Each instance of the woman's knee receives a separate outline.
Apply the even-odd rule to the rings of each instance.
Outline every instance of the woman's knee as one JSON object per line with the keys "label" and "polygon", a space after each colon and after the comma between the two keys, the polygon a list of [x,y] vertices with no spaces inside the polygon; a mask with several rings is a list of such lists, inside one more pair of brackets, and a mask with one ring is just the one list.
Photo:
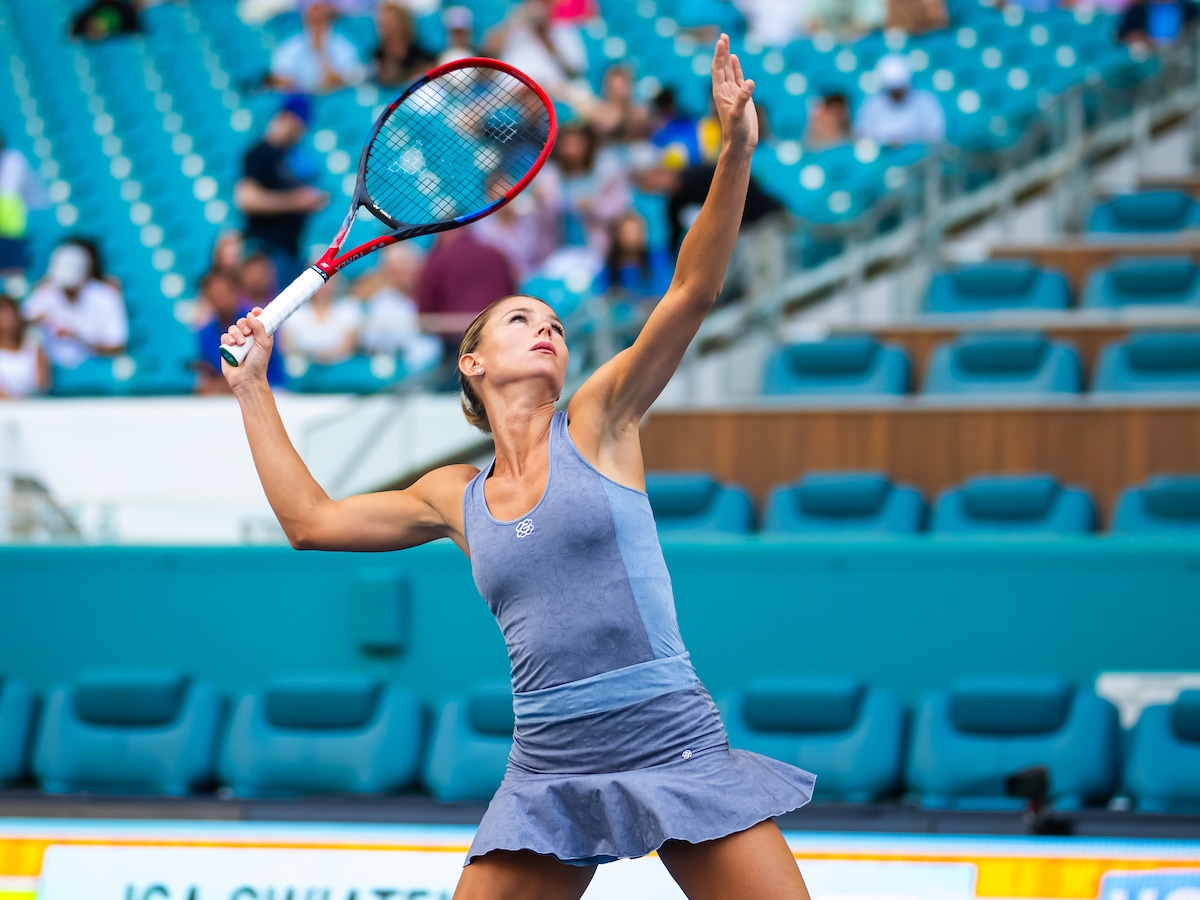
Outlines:
{"label": "woman's knee", "polygon": [[581,867],[563,863],[553,858],[526,851],[493,851],[465,866],[452,900],[525,900],[532,897],[549,900],[579,900],[595,873],[595,866]]}

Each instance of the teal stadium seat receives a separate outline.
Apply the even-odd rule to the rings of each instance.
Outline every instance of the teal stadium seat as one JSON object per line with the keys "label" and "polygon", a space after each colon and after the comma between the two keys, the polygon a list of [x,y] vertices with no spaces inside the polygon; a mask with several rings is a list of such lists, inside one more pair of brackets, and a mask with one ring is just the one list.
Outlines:
{"label": "teal stadium seat", "polygon": [[1115,197],[1093,209],[1088,222],[1088,231],[1093,238],[1117,235],[1123,238],[1139,236],[1160,236],[1200,227],[1200,204],[1183,191],[1151,191]]}
{"label": "teal stadium seat", "polygon": [[906,717],[900,701],[889,692],[869,688],[857,679],[843,677],[787,676],[760,678],[721,699],[719,706],[732,747],[763,754],[817,773],[821,785],[816,800],[864,804],[891,796],[899,792]]}
{"label": "teal stadium seat", "polygon": [[807,474],[795,484],[778,486],[770,492],[763,524],[763,532],[823,536],[907,535],[921,530],[925,507],[920,492],[909,486],[892,484],[882,472],[826,472]]}
{"label": "teal stadium seat", "polygon": [[276,677],[263,687],[246,693],[236,703],[219,763],[220,780],[237,795],[249,797],[332,793],[365,794],[391,793],[415,784],[424,748],[425,720],[421,702],[410,692],[359,674],[309,674]]}
{"label": "teal stadium seat", "polygon": [[1120,494],[1115,507],[1111,529],[1114,533],[1148,535],[1169,534],[1200,534],[1200,475],[1160,475],[1149,478],[1144,485],[1128,487]]}
{"label": "teal stadium seat", "polygon": [[135,388],[134,378],[138,367],[131,356],[115,357],[96,357],[85,360],[78,366],[70,368],[54,366],[52,372],[50,394],[57,397],[101,396],[126,396]]}
{"label": "teal stadium seat", "polygon": [[1060,485],[1049,474],[975,476],[959,486],[943,492],[933,507],[931,530],[939,535],[969,536],[973,535],[1066,536],[1087,534],[1095,529],[1095,513],[1092,501],[1084,490]]}
{"label": "teal stadium seat", "polygon": [[408,373],[402,361],[388,355],[376,356],[356,355],[344,361],[330,364],[308,363],[298,366],[288,365],[289,387],[299,393],[326,394],[374,394],[391,388],[405,379]]}
{"label": "teal stadium seat", "polygon": [[55,688],[48,698],[35,754],[34,771],[44,792],[55,794],[94,793],[184,796],[212,781],[224,705],[218,694],[209,686],[172,669],[153,667],[114,667],[85,671],[73,683]]}
{"label": "teal stadium seat", "polygon": [[1097,363],[1092,388],[1093,392],[1156,392],[1171,393],[1200,391],[1200,332],[1135,334],[1125,341],[1109,344],[1103,350]]}
{"label": "teal stadium seat", "polygon": [[752,530],[754,522],[753,506],[749,495],[740,487],[721,484],[708,473],[655,473],[646,475],[646,490],[659,534],[713,534],[720,533],[743,534]]}
{"label": "teal stadium seat", "polygon": [[456,697],[446,702],[439,711],[424,768],[423,782],[433,796],[443,802],[488,802],[503,780],[513,739],[514,719],[511,688],[507,681],[476,685],[467,695]]}
{"label": "teal stadium seat", "polygon": [[29,688],[14,679],[0,678],[0,786],[19,782],[25,777],[33,732],[36,709],[36,698]]}
{"label": "teal stadium seat", "polygon": [[1189,690],[1181,693],[1173,704],[1152,706],[1144,709],[1132,733],[1124,775],[1125,786],[1140,812],[1200,815],[1200,690]]}
{"label": "teal stadium seat", "polygon": [[1132,259],[1119,261],[1111,267],[1095,271],[1089,278],[1082,302],[1084,308],[1116,308],[1151,305],[1200,307],[1200,267],[1188,256],[1156,259]]}
{"label": "teal stadium seat", "polygon": [[908,391],[910,367],[908,357],[902,349],[867,338],[850,337],[778,347],[767,359],[762,392],[768,396],[790,396],[808,399],[822,396],[842,402],[852,396],[874,400],[897,398]]}
{"label": "teal stadium seat", "polygon": [[1115,707],[1092,693],[1076,689],[1056,677],[1024,676],[977,676],[961,678],[950,690],[933,690],[917,701],[905,781],[921,805],[930,808],[1017,810],[1024,808],[1027,800],[1006,796],[1005,779],[1026,767],[1043,766],[1049,771],[1049,800],[1060,810],[1105,803],[1113,792],[1117,775],[1119,728]]}
{"label": "teal stadium seat", "polygon": [[998,310],[1062,310],[1070,306],[1070,291],[1066,279],[1060,272],[1038,268],[1027,262],[993,262],[965,265],[937,274],[931,283],[927,296],[926,307],[932,313],[963,313],[994,312]]}
{"label": "teal stadium seat", "polygon": [[1049,395],[1080,392],[1082,385],[1081,365],[1077,353],[1070,345],[1050,341],[1038,334],[974,334],[961,336],[956,340],[938,345],[931,356],[924,383],[924,394],[929,395]]}

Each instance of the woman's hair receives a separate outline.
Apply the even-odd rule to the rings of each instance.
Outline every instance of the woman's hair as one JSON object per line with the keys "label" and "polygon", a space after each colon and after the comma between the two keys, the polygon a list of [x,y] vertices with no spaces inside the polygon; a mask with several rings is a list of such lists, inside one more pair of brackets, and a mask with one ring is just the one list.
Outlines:
{"label": "woman's hair", "polygon": [[[620,273],[627,260],[628,248],[620,246],[619,237],[622,226],[628,221],[635,221],[645,229],[645,222],[642,216],[634,210],[627,210],[611,223],[609,229],[609,250],[606,262],[610,291],[616,291],[621,287]],[[641,277],[648,280],[651,274],[649,246],[644,244],[635,251],[636,261]]]}
{"label": "woman's hair", "polygon": [[[459,378],[462,396],[461,403],[465,417],[470,424],[487,434],[491,434],[492,430],[486,409],[481,399],[471,384],[469,378],[459,369]],[[495,309],[501,304],[519,295],[507,295],[494,301],[478,314],[464,333],[456,360],[461,360],[462,356],[475,351],[481,343],[484,331]],[[542,303],[546,302],[536,298],[532,298]]]}
{"label": "woman's hair", "polygon": [[6,294],[0,293],[0,308],[7,308],[11,310],[14,315],[16,323],[15,329],[16,347],[18,350],[24,345],[25,333],[27,324],[21,314],[19,305],[15,299]]}
{"label": "woman's hair", "polygon": [[[598,137],[593,127],[585,122],[573,122],[560,129],[559,137],[551,158],[555,160],[565,175],[584,174],[592,171],[598,149]],[[579,162],[565,160],[563,148],[566,144],[563,137],[571,134],[576,134],[582,137],[585,144],[583,158]]]}

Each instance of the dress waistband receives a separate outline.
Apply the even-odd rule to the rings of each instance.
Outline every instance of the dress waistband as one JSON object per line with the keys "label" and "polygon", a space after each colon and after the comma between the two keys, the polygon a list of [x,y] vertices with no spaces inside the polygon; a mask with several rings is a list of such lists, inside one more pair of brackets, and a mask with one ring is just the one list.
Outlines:
{"label": "dress waistband", "polygon": [[518,723],[539,721],[572,719],[620,708],[698,684],[698,680],[688,653],[681,655],[652,660],[548,688],[513,694],[514,712]]}

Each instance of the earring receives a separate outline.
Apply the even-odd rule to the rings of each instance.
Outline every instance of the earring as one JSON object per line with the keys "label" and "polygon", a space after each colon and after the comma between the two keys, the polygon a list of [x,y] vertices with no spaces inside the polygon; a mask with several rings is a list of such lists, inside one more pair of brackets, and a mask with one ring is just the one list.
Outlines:
{"label": "earring", "polygon": [[483,369],[482,367],[476,367],[474,371],[476,375],[477,374],[482,374],[484,370]]}

